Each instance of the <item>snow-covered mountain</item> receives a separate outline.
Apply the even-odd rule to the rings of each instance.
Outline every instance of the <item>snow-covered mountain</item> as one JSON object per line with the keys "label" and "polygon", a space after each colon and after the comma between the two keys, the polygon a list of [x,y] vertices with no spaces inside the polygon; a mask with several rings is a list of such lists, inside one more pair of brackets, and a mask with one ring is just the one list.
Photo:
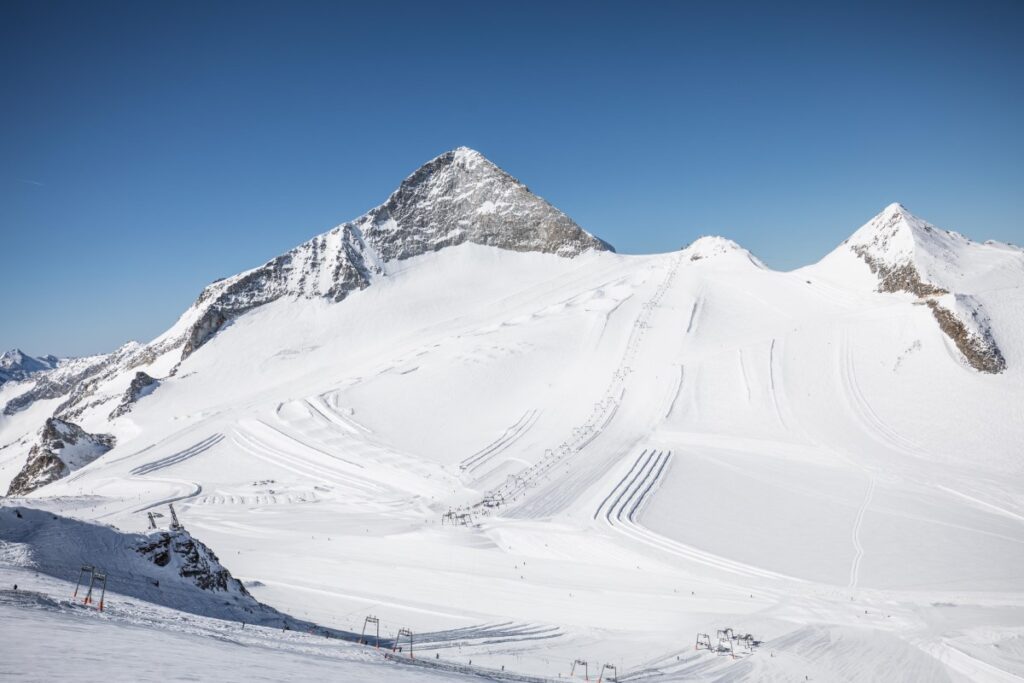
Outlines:
{"label": "snow-covered mountain", "polygon": [[569,258],[590,249],[610,250],[611,246],[581,229],[569,217],[529,191],[527,187],[475,151],[462,147],[434,158],[403,181],[386,202],[357,219],[341,225],[252,270],[209,285],[186,316],[189,323],[183,358],[196,350],[229,321],[248,310],[286,296],[343,300],[350,292],[367,287],[374,278],[388,275],[388,264],[467,242],[510,250],[550,253]]}
{"label": "snow-covered mountain", "polygon": [[39,433],[38,441],[29,451],[27,460],[23,468],[11,482],[7,495],[12,496],[24,495],[80,469],[111,449],[116,441],[113,436],[89,434],[76,425],[57,418],[49,418]]}
{"label": "snow-covered mountain", "polygon": [[[983,301],[985,292],[1007,288],[1019,287],[1024,273],[1024,249],[996,242],[976,243],[958,233],[940,229],[913,215],[902,205],[894,202],[861,228],[819,264],[819,271],[838,273],[860,270],[861,279],[869,279],[876,291],[886,293],[904,292],[915,296],[931,310],[940,328],[955,344],[970,365],[981,372],[998,373],[1006,369],[1006,361],[999,346],[998,337]],[[871,277],[867,278],[862,266],[850,264],[859,259],[870,271]]]}
{"label": "snow-covered mountain", "polygon": [[[255,600],[322,625],[358,632],[374,614],[389,633],[461,634],[458,646],[436,637],[423,660],[558,679],[575,659],[616,664],[619,676],[647,680],[955,680],[1020,676],[1024,546],[1024,252],[1012,245],[973,242],[890,205],[819,262],[791,272],[776,272],[728,238],[704,237],[675,253],[621,256],[475,152],[461,148],[437,157],[407,178],[383,205],[256,268],[211,284],[171,328],[151,343],[126,345],[108,355],[73,360],[0,388],[0,485],[29,478],[39,486],[14,503],[142,532],[149,511],[173,501],[184,524],[249,585]],[[82,438],[112,437],[110,451],[69,464],[44,432],[47,424]],[[44,450],[67,466],[46,481],[23,474]],[[744,639],[709,637],[728,627],[766,642],[752,653]],[[708,634],[712,650],[691,648],[697,634]]]}
{"label": "snow-covered mountain", "polygon": [[26,379],[31,375],[56,367],[60,360],[52,355],[35,358],[27,355],[19,349],[12,349],[0,355],[0,386],[8,381],[20,381]]}

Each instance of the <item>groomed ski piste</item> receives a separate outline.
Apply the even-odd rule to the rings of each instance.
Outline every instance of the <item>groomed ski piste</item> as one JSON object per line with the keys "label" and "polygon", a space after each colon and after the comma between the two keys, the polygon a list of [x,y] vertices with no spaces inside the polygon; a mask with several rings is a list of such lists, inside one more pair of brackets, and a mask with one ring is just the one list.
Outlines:
{"label": "groomed ski piste", "polygon": [[[20,590],[0,592],[1,672],[20,680],[163,678],[405,680],[483,679],[670,681],[1012,681],[1024,678],[1024,259],[1011,247],[976,245],[972,290],[992,319],[1007,369],[991,375],[972,369],[926,307],[909,293],[882,293],[868,267],[842,246],[819,263],[793,272],[774,272],[728,240],[707,237],[678,252],[645,257],[588,251],[572,258],[465,244],[412,258],[341,303],[298,298],[279,299],[241,315],[188,358],[169,352],[146,367],[162,384],[115,423],[100,408],[80,416],[84,430],[118,436],[116,448],[66,478],[4,503],[145,534],[150,513],[174,508],[185,529],[208,545],[257,600],[313,630],[248,625],[210,609],[140,600],[126,584],[110,592],[102,614],[70,599],[75,573],[38,564],[46,535],[15,545],[9,520],[0,525],[0,575]],[[57,398],[0,419],[0,446],[29,438]],[[114,550],[85,544],[82,560],[118,574]],[[351,641],[376,616],[385,647]],[[4,485],[21,465],[8,447],[0,451]],[[0,387],[4,403],[31,385],[24,382]],[[408,635],[416,655],[390,648]],[[757,642],[717,639],[724,628]]]}

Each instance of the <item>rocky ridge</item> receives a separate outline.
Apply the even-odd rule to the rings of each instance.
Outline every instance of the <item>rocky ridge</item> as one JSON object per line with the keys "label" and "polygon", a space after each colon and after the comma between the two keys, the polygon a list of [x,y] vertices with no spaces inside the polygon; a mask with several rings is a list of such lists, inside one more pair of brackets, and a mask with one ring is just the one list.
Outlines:
{"label": "rocky ridge", "polygon": [[26,463],[10,484],[7,496],[23,496],[88,464],[114,447],[116,439],[109,435],[87,433],[76,424],[56,418],[49,418],[40,432],[38,442],[30,449]]}
{"label": "rocky ridge", "polygon": [[474,150],[462,147],[436,157],[407,177],[383,204],[353,221],[338,226],[255,269],[210,285],[193,306],[199,313],[187,331],[181,358],[188,357],[234,318],[255,308],[285,296],[320,297],[339,302],[352,292],[368,287],[374,278],[387,275],[387,264],[468,242],[515,251],[547,253],[569,258],[588,250],[612,250],[611,246],[583,230],[570,218]]}
{"label": "rocky ridge", "polygon": [[981,372],[996,374],[1006,369],[1006,361],[997,343],[990,320],[981,301],[966,290],[971,286],[964,274],[978,269],[971,261],[983,250],[1009,250],[1008,245],[980,245],[955,232],[943,230],[915,216],[899,203],[887,207],[845,241],[844,246],[866,264],[877,279],[877,291],[885,293],[906,292],[916,297],[930,309],[940,328],[956,346],[970,366]]}

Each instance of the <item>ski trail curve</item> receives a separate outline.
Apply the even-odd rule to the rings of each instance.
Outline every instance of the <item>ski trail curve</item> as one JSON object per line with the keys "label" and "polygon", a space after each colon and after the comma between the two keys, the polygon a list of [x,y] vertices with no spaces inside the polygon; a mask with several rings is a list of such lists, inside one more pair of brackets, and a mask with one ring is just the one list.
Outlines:
{"label": "ski trail curve", "polygon": [[661,481],[672,457],[672,451],[643,450],[631,467],[599,505],[593,515],[595,521],[603,522],[614,531],[637,543],[657,551],[712,568],[751,578],[798,581],[799,579],[723,557],[684,544],[647,529],[636,521],[636,516]]}
{"label": "ski trail curve", "polygon": [[856,590],[859,579],[860,564],[864,555],[864,549],[860,537],[861,529],[864,517],[872,499],[875,487],[875,478],[871,477],[863,500],[857,514],[852,531],[852,539],[855,551],[854,557],[851,564],[848,588]]}

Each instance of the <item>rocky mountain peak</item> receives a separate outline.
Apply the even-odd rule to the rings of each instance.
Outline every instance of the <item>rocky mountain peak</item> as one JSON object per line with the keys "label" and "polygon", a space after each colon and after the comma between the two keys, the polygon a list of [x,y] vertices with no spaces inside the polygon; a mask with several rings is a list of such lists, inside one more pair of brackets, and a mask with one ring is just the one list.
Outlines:
{"label": "rocky mountain peak", "polygon": [[977,283],[970,278],[989,272],[1019,273],[1024,262],[1018,250],[996,243],[978,244],[958,233],[941,229],[910,213],[902,204],[892,203],[860,228],[833,253],[848,258],[851,254],[865,264],[877,279],[876,291],[884,293],[909,293],[928,306],[942,330],[956,345],[970,365],[979,371],[996,374],[1006,369],[1006,361],[997,343],[990,319],[981,302],[971,291]]}
{"label": "rocky mountain peak", "polygon": [[354,291],[368,287],[374,278],[388,275],[387,264],[467,242],[521,252],[533,251],[571,258],[589,250],[612,250],[611,246],[583,230],[574,221],[474,150],[462,146],[435,157],[408,176],[384,203],[363,216],[320,235],[257,268],[209,285],[182,319],[188,325],[182,334],[183,358],[195,351],[238,315],[285,296],[342,300]]}
{"label": "rocky mountain peak", "polygon": [[586,232],[567,216],[543,199],[533,194],[526,186],[472,149],[460,147],[433,158],[406,178],[386,202],[357,223],[364,237],[385,262],[410,257],[467,242],[517,251],[536,251],[571,257],[587,250],[612,250],[608,244]]}
{"label": "rocky mountain peak", "polygon": [[944,248],[943,242],[951,241],[968,242],[961,235],[940,229],[912,214],[900,203],[892,203],[855,232],[846,242],[853,249],[868,249],[874,257],[893,261],[913,258],[916,252],[922,248]]}

